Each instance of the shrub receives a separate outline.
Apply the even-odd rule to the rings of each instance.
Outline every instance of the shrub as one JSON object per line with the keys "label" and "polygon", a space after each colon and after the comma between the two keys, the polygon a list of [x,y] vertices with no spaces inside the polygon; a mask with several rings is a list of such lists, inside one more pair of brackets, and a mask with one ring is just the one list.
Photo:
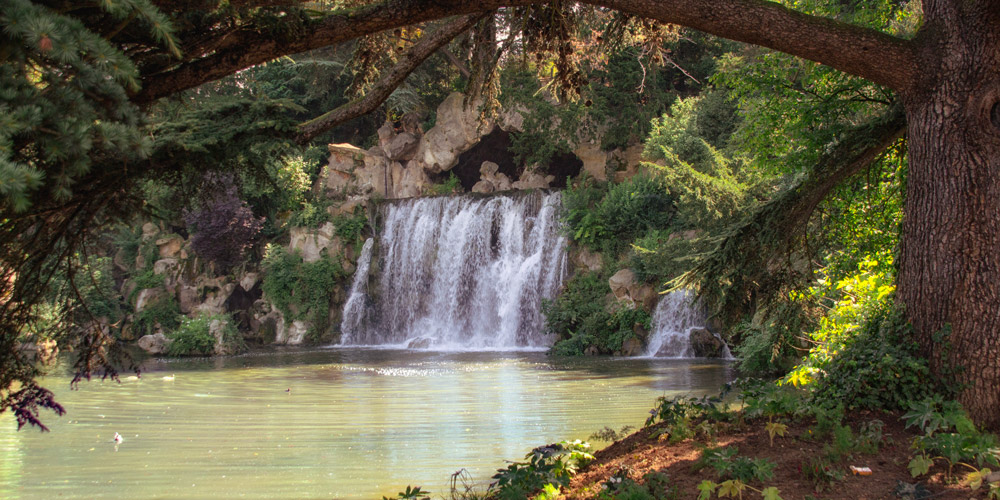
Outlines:
{"label": "shrub", "polygon": [[648,174],[640,174],[622,183],[611,186],[596,209],[595,217],[603,226],[605,233],[601,249],[616,254],[625,248],[630,241],[652,229],[664,229],[669,226],[675,215],[674,200],[668,193],[661,178]]}
{"label": "shrub", "polygon": [[346,277],[346,273],[339,263],[325,255],[315,262],[304,262],[300,254],[290,253],[282,247],[275,245],[268,245],[262,266],[263,276],[262,290],[272,304],[282,312],[286,322],[302,319],[310,321],[313,329],[308,335],[312,338],[316,338],[326,329],[331,297],[339,281]]}
{"label": "shrub", "polygon": [[155,333],[157,324],[161,328],[168,331],[177,328],[180,324],[181,312],[178,304],[174,296],[170,295],[164,295],[146,306],[143,310],[136,314],[134,321],[134,330],[138,336]]}
{"label": "shrub", "polygon": [[849,409],[892,410],[905,408],[910,402],[925,398],[937,392],[945,390],[930,373],[928,361],[921,356],[920,348],[913,340],[912,328],[898,307],[889,306],[872,317],[863,326],[862,333],[846,343],[845,347],[826,367],[816,386],[813,398],[818,404],[833,404],[840,401]]}
{"label": "shrub", "polygon": [[251,248],[263,225],[263,219],[254,217],[247,203],[240,199],[231,178],[225,180],[208,180],[212,185],[210,194],[200,209],[186,213],[184,218],[186,223],[192,230],[191,242],[192,248],[198,255],[216,264],[222,274],[234,266],[242,262],[246,251]]}
{"label": "shrub", "polygon": [[209,315],[203,314],[193,318],[183,318],[178,328],[166,336],[172,340],[168,347],[167,353],[172,356],[199,355],[210,355],[215,353],[217,340],[211,332],[211,326],[214,321],[220,321],[224,323],[221,341],[224,352],[238,352],[245,348],[242,338],[234,326],[230,317],[225,314]]}

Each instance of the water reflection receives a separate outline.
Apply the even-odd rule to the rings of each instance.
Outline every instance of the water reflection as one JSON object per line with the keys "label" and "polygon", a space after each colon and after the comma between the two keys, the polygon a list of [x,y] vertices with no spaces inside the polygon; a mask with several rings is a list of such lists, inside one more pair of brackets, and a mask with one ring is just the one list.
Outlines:
{"label": "water reflection", "polygon": [[[44,435],[32,430],[17,432],[9,413],[0,419],[0,498],[377,498],[411,484],[444,493],[449,474],[464,466],[478,479],[486,479],[508,459],[516,459],[535,446],[564,439],[585,438],[604,426],[640,425],[658,395],[714,393],[731,376],[728,364],[689,360],[550,359],[539,353],[449,353],[348,349],[279,351],[211,360],[148,360],[142,378],[81,384],[79,391],[68,391],[68,376],[53,376],[45,381],[70,412],[61,419],[48,418],[53,432]],[[115,452],[114,432],[125,437]]]}

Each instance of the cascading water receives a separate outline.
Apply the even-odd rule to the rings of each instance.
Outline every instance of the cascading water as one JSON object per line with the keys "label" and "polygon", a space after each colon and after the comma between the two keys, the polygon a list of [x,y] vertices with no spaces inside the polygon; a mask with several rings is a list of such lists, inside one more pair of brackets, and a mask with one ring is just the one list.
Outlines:
{"label": "cascading water", "polygon": [[358,284],[369,279],[361,274],[363,264],[367,275],[367,263],[360,264],[343,316],[342,345],[393,345],[426,348],[457,349],[492,349],[547,348],[553,340],[544,334],[544,321],[540,309],[541,299],[554,297],[566,273],[565,240],[561,235],[558,221],[559,193],[527,192],[483,198],[473,196],[421,198],[390,202],[383,205],[384,226],[379,238],[377,279],[373,296],[365,298],[365,287]]}
{"label": "cascading water", "polygon": [[[685,290],[676,290],[664,296],[658,303],[652,316],[652,330],[647,345],[646,356],[659,357],[687,358],[696,357],[691,344],[691,334],[693,330],[705,327],[706,319],[699,308],[693,305],[689,293]],[[731,354],[727,346],[722,342],[722,359],[732,359]]]}
{"label": "cascading water", "polygon": [[341,332],[355,331],[365,323],[365,314],[368,309],[366,305],[366,291],[374,242],[374,238],[368,238],[363,245],[361,253],[357,262],[357,266],[348,299],[345,303],[342,316],[341,327]]}

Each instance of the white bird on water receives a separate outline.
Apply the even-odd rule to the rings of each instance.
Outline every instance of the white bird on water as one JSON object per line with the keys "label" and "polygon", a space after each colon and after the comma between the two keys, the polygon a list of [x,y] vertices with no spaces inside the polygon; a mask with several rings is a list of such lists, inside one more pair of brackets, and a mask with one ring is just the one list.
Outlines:
{"label": "white bird on water", "polygon": [[163,376],[162,379],[164,381],[172,381],[175,379],[175,375],[173,374],[172,374],[168,376]]}

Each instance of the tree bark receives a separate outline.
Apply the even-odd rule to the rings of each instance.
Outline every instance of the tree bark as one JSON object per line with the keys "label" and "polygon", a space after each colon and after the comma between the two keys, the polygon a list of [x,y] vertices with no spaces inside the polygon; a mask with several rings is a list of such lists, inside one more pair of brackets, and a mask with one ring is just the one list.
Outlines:
{"label": "tree bark", "polygon": [[[931,356],[933,370],[940,374],[956,367],[958,381],[966,386],[958,399],[978,422],[1000,430],[1000,238],[1000,84],[1000,6],[992,2],[937,1],[925,1],[924,49],[919,64],[925,70],[923,82],[903,94],[908,118],[909,174],[902,240],[898,293],[921,343]],[[950,337],[935,341],[935,333],[950,325]]]}

